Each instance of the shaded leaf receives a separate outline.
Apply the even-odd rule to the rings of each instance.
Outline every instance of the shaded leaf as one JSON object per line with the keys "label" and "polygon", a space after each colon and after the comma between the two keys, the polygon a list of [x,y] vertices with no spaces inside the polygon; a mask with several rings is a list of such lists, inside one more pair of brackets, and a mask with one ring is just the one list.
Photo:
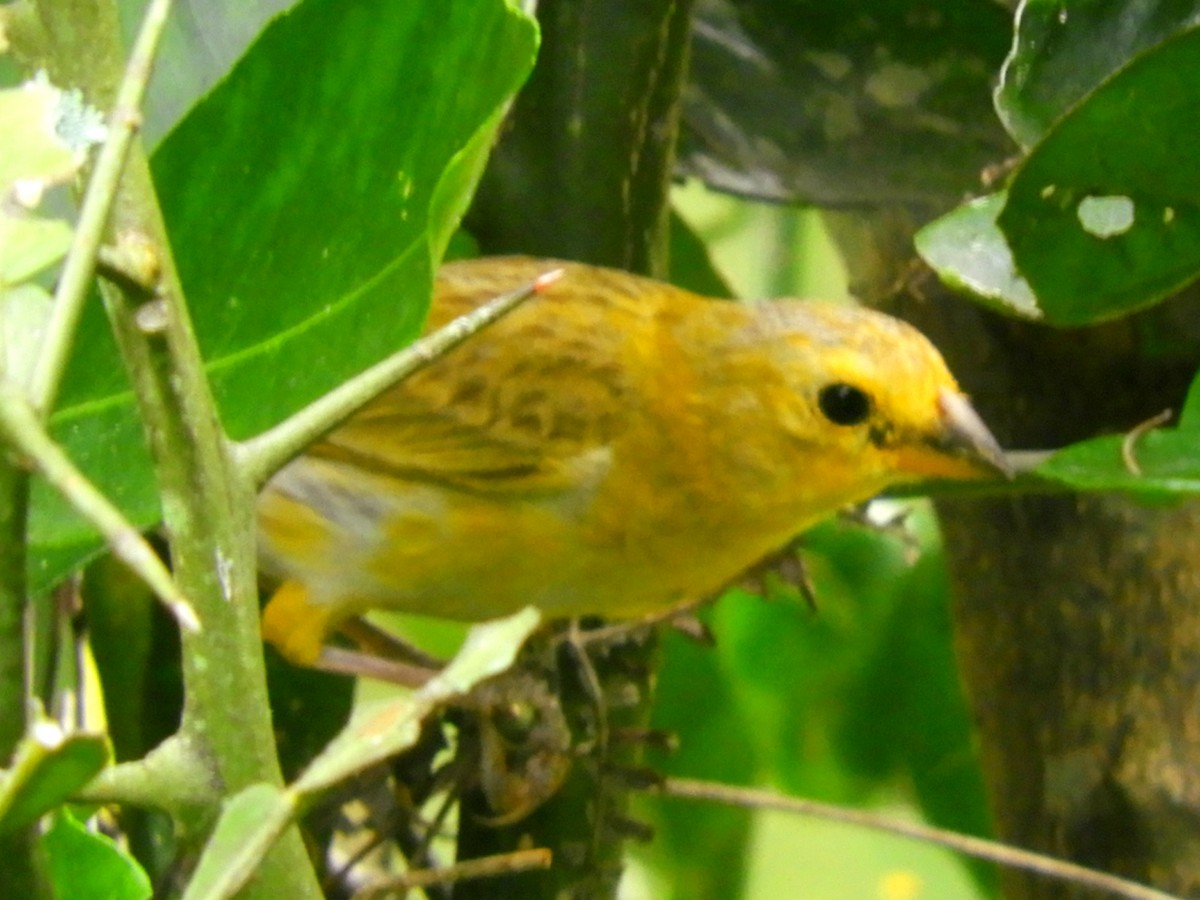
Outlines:
{"label": "shaded leaf", "polygon": [[[954,652],[945,563],[939,548],[928,548],[916,563],[894,579],[895,602],[862,671],[849,689],[837,727],[838,754],[847,766],[878,782],[901,775],[910,779],[922,812],[933,825],[983,837],[992,831],[970,714],[961,687]],[[994,879],[994,869],[986,864],[972,865],[974,875],[989,887]]]}
{"label": "shaded leaf", "polygon": [[[754,784],[760,769],[760,756],[746,712],[738,700],[737,688],[723,668],[719,651],[669,632],[663,639],[663,659],[656,692],[653,726],[678,736],[679,748],[668,756],[660,753],[648,753],[649,764],[670,775],[707,779],[735,784]],[[640,852],[657,867],[671,872],[671,897],[719,900],[740,895],[745,876],[743,863],[750,840],[751,818],[747,811],[724,807],[674,802],[649,796],[641,803],[653,818],[657,838]]]}
{"label": "shaded leaf", "polygon": [[696,9],[689,80],[685,93],[678,169],[719,189],[758,198],[805,202],[823,206],[925,204],[943,207],[957,200],[982,169],[1008,153],[1008,139],[991,114],[990,86],[1009,42],[1010,22],[1003,8],[985,0],[957,0],[926,6],[865,0],[831,5],[810,0],[701,0]]}

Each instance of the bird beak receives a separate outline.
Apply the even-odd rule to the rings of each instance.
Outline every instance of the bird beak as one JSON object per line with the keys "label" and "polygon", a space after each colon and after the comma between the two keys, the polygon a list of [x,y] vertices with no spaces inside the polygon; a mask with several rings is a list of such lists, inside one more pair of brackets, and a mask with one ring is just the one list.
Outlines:
{"label": "bird beak", "polygon": [[915,476],[963,479],[995,477],[1013,478],[1014,470],[997,441],[966,399],[960,394],[946,388],[940,388],[937,402],[939,416],[936,430],[910,445],[896,450],[896,464],[898,468]]}

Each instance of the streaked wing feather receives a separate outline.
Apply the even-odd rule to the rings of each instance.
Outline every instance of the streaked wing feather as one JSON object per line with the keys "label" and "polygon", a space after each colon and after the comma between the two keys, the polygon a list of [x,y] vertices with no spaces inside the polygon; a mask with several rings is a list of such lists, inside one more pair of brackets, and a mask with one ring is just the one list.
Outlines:
{"label": "streaked wing feather", "polygon": [[[630,392],[621,355],[636,352],[619,326],[622,315],[641,314],[636,301],[626,293],[617,307],[601,293],[588,303],[579,303],[580,283],[572,283],[568,275],[560,293],[550,290],[371,403],[311,451],[316,455],[353,460],[358,464],[411,479],[443,483],[484,492],[543,492],[569,489],[578,484],[577,462],[609,446],[626,425]],[[438,324],[536,276],[516,265],[511,279],[458,282],[452,277],[442,277],[430,321]],[[572,292],[569,307],[563,301]]]}

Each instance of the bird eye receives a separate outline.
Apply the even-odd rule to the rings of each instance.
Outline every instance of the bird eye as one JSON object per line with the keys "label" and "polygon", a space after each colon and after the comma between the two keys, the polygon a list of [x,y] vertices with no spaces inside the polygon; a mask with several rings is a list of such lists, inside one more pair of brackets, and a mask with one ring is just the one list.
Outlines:
{"label": "bird eye", "polygon": [[834,383],[821,389],[818,395],[819,408],[828,420],[837,425],[850,426],[863,422],[869,416],[871,403],[869,396],[862,390],[852,385],[844,383]]}

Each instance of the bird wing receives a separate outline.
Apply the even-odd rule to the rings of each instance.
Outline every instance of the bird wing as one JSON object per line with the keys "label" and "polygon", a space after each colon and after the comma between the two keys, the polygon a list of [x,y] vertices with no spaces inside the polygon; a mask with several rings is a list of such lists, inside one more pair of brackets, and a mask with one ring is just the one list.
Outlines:
{"label": "bird wing", "polygon": [[[577,284],[567,283],[527,302],[524,306],[399,385],[381,395],[310,451],[316,456],[337,459],[413,481],[443,484],[475,492],[541,494],[572,490],[607,463],[610,446],[628,422],[631,395],[627,354],[637,351],[626,316],[645,317],[627,297],[615,305],[601,296],[580,298]],[[462,283],[442,278],[430,321],[442,323],[537,275],[518,267],[505,285],[490,279]]]}

